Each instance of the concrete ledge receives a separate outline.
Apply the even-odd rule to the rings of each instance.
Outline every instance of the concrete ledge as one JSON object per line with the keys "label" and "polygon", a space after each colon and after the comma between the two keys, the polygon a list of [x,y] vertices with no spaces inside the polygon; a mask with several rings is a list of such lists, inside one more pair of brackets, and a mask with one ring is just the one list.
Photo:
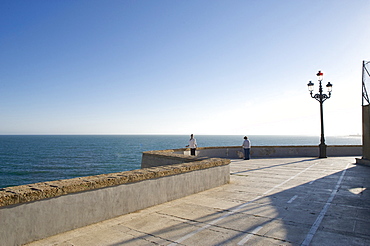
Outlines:
{"label": "concrete ledge", "polygon": [[[210,157],[214,157],[219,158],[216,156],[211,155],[205,156],[199,156],[199,154],[196,156],[191,156],[190,153],[190,149],[183,148],[185,149],[171,149],[167,150],[147,151],[142,153],[142,159],[141,168],[157,167],[159,166],[172,165],[181,163],[185,163],[204,160],[210,158]],[[207,149],[209,148],[205,148],[203,149]]]}
{"label": "concrete ledge", "polygon": [[5,188],[0,190],[0,231],[1,245],[20,245],[91,224],[183,197],[228,183],[230,179],[230,160],[214,158],[180,164],[109,174],[26,185]]}
{"label": "concrete ledge", "polygon": [[368,166],[370,166],[370,161],[369,159],[361,158],[356,158],[356,164]]}

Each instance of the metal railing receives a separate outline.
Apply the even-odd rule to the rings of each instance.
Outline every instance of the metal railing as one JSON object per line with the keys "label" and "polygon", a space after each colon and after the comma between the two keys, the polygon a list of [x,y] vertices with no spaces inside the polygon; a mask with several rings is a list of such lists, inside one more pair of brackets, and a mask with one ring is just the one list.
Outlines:
{"label": "metal railing", "polygon": [[362,106],[365,106],[370,104],[370,101],[369,96],[367,90],[370,86],[370,61],[363,61],[362,72]]}

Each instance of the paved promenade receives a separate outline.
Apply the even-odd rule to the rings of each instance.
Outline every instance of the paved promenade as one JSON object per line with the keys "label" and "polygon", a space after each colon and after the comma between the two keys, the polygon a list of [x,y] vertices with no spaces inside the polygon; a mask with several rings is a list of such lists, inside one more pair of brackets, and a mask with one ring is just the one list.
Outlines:
{"label": "paved promenade", "polygon": [[347,245],[370,245],[370,167],[355,165],[355,157],[337,157],[328,159],[306,158],[254,159],[248,161],[240,160],[231,160],[231,183],[180,199],[65,233],[32,243],[27,246],[53,245],[60,246],[90,246],[94,245],[105,246],[132,245],[290,245]]}

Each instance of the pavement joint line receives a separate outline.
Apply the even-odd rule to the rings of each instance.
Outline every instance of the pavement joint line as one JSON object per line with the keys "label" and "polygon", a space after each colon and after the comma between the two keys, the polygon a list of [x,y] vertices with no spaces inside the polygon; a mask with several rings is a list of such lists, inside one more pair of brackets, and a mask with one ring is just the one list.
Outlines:
{"label": "pavement joint line", "polygon": [[242,239],[237,245],[243,245],[255,234],[264,227],[260,226],[258,226],[258,227],[254,229],[254,230],[250,232],[252,234],[249,234]]}
{"label": "pavement joint line", "polygon": [[260,195],[249,201],[236,207],[236,208],[232,209],[224,215],[212,221],[200,228],[174,241],[175,242],[168,245],[170,246],[174,246],[182,242],[200,232],[208,228],[227,217],[233,214],[246,206],[259,199],[263,197],[274,190],[275,189],[283,185],[308,170],[319,163],[316,162],[288,179],[268,190],[261,195]]}
{"label": "pavement joint line", "polygon": [[293,202],[298,196],[299,195],[295,195],[286,203],[290,203],[289,204]]}
{"label": "pavement joint line", "polygon": [[352,232],[355,232],[356,224],[357,224],[357,220],[355,220],[354,223],[352,230]]}
{"label": "pavement joint line", "polygon": [[[156,243],[156,242],[146,238],[147,236],[155,238],[166,241],[171,242],[173,241],[168,240],[168,239],[157,236],[153,234],[141,231],[136,229],[130,228],[129,229],[138,233],[140,233],[144,235],[139,238],[147,242],[152,243]],[[129,233],[131,231],[128,231],[129,236],[130,235],[134,238],[136,238],[136,235],[132,233]]]}
{"label": "pavement joint line", "polygon": [[[365,233],[353,232],[347,231],[343,231],[326,227],[322,229],[323,231],[332,233],[339,234],[351,237],[363,237],[369,240],[370,240],[370,238],[369,234]],[[368,243],[367,245],[369,245]]]}
{"label": "pavement joint line", "polygon": [[319,215],[312,226],[305,239],[302,243],[301,246],[308,246],[313,238],[325,215],[339,188],[345,174],[350,164],[348,163],[345,169],[343,170],[341,175],[338,180],[336,185]]}

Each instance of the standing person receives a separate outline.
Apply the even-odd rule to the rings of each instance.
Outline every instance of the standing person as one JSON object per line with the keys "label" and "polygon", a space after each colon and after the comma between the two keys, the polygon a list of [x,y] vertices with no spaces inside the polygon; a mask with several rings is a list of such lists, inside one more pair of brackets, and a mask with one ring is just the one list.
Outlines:
{"label": "standing person", "polygon": [[244,160],[249,160],[250,158],[250,153],[251,143],[247,136],[245,136],[244,139],[242,146],[244,150]]}
{"label": "standing person", "polygon": [[192,133],[190,136],[189,144],[185,147],[189,147],[191,150],[191,155],[195,156],[195,152],[197,145],[196,140],[193,135]]}

